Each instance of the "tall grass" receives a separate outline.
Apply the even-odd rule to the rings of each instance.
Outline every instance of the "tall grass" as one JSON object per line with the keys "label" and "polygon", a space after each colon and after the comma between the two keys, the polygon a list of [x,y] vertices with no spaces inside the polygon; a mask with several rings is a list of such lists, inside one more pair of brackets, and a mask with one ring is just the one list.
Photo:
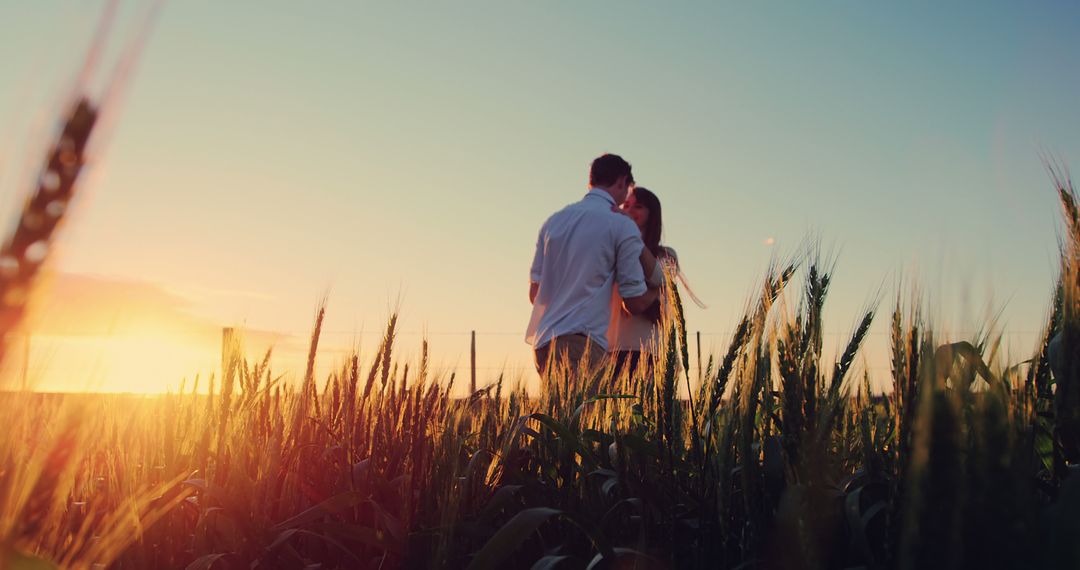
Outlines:
{"label": "tall grass", "polygon": [[[832,263],[808,254],[769,269],[723,353],[711,358],[699,385],[690,384],[687,340],[678,290],[668,289],[658,351],[636,374],[557,369],[535,395],[499,380],[463,398],[453,398],[454,377],[432,376],[426,340],[417,362],[397,358],[397,318],[389,318],[379,350],[366,360],[352,353],[324,380],[313,374],[325,309],[316,310],[306,373],[298,387],[283,382],[271,369],[271,352],[250,358],[232,343],[207,394],[196,384],[164,396],[48,395],[17,391],[0,394],[7,429],[0,443],[0,568],[66,567],[159,568],[953,568],[1076,567],[1080,560],[1080,476],[1080,231],[1076,195],[1066,177],[1054,176],[1065,219],[1060,272],[1045,332],[1030,362],[1005,362],[994,336],[949,340],[929,326],[915,294],[898,296],[888,314],[891,345],[891,391],[874,395],[869,374],[856,366],[871,325],[887,308],[869,306],[834,360],[822,349],[823,317],[832,278]],[[31,244],[49,241],[78,170],[81,128],[92,126],[93,110],[83,104],[73,112],[15,235],[3,249],[4,332],[16,323],[23,307],[14,291],[31,287],[36,266]]]}

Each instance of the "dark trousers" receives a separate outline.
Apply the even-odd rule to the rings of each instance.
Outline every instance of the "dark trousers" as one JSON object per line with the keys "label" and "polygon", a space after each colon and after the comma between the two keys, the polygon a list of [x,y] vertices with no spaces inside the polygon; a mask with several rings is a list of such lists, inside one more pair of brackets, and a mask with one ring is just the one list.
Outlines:
{"label": "dark trousers", "polygon": [[583,362],[590,374],[594,371],[604,362],[605,353],[602,348],[583,334],[569,334],[557,337],[547,344],[535,349],[536,367],[541,376],[547,376],[549,363],[561,366],[564,362],[570,371],[576,371]]}

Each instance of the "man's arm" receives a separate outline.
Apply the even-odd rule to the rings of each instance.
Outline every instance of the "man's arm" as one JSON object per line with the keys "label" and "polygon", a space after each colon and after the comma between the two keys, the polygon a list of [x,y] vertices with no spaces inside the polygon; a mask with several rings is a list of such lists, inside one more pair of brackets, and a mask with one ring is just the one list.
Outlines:
{"label": "man's arm", "polygon": [[659,289],[648,289],[645,294],[636,297],[628,298],[624,298],[623,303],[627,311],[633,314],[643,314],[656,300],[659,293]]}
{"label": "man's arm", "polygon": [[538,292],[540,279],[541,281],[545,247],[544,240],[544,227],[542,227],[538,236],[533,260],[531,265],[530,272],[529,300],[530,304],[534,304]]}
{"label": "man's arm", "polygon": [[648,248],[643,247],[640,257],[640,262],[642,266],[645,277],[646,285],[650,288],[658,288],[663,284],[664,278],[663,267],[659,261]]}
{"label": "man's arm", "polygon": [[[617,287],[626,309],[633,314],[639,314],[646,311],[657,296],[657,289],[649,289],[646,283],[645,274],[642,266],[645,248],[640,236],[640,232],[634,224],[627,218],[624,222],[618,222],[613,229],[616,233],[615,248],[615,256],[616,260],[615,273]],[[655,266],[655,260],[651,260]]]}

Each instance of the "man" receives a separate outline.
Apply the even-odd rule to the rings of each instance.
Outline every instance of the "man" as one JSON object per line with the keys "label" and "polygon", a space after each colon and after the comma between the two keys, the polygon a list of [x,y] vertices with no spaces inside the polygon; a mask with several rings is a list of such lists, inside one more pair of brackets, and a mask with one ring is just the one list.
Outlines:
{"label": "man", "polygon": [[589,191],[581,201],[569,205],[551,216],[540,230],[530,274],[529,298],[533,308],[526,339],[534,348],[538,373],[545,377],[549,362],[566,361],[572,371],[582,364],[592,371],[603,361],[607,347],[607,330],[611,315],[612,288],[617,286],[627,311],[637,314],[644,312],[656,299],[657,291],[647,287],[641,261],[644,247],[639,230],[633,221],[618,210],[634,182],[630,164],[617,155],[606,154],[594,160],[590,170]]}

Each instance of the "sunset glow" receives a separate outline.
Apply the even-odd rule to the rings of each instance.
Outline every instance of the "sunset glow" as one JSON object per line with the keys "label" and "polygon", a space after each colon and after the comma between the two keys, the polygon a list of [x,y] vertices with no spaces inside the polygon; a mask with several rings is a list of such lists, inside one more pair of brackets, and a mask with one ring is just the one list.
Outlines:
{"label": "sunset glow", "polygon": [[153,393],[176,392],[182,380],[186,380],[188,390],[192,389],[196,375],[201,376],[204,391],[210,375],[218,372],[220,358],[214,359],[215,351],[221,350],[211,342],[195,342],[188,336],[176,335],[167,331],[142,330],[127,334],[82,336],[38,335],[31,337],[30,360],[28,379],[31,386],[38,390],[68,392],[75,391]]}
{"label": "sunset glow", "polygon": [[[314,13],[284,2],[254,13],[238,5],[168,3],[153,28],[78,200],[49,262],[56,275],[35,303],[41,315],[29,324],[53,362],[32,362],[42,386],[84,386],[130,391],[144,377],[150,392],[214,370],[223,326],[252,330],[255,347],[275,346],[274,366],[294,380],[302,373],[313,310],[325,294],[329,301],[323,346],[341,351],[357,340],[370,353],[392,308],[401,307],[402,349],[415,357],[427,332],[434,360],[463,374],[470,361],[470,333],[477,332],[477,370],[490,381],[505,370],[530,372],[532,357],[523,335],[529,312],[523,282],[538,228],[548,214],[583,195],[589,158],[607,150],[623,153],[664,205],[664,242],[677,250],[685,273],[710,309],[687,308],[688,328],[702,333],[703,351],[722,349],[738,323],[739,309],[770,259],[794,254],[811,234],[838,258],[837,300],[826,308],[831,337],[843,338],[873,291],[911,276],[932,284],[952,330],[968,331],[976,315],[1001,313],[1023,348],[1034,343],[1056,252],[1053,193],[1044,192],[1040,148],[1062,157],[1080,155],[1080,123],[1073,100],[1075,45],[1044,27],[1069,22],[1036,11],[997,16],[948,7],[930,16],[860,7],[731,9],[701,5],[685,13],[648,5],[624,6],[619,18],[636,36],[593,25],[611,16],[603,6],[501,6],[480,18],[449,7],[431,8],[424,19],[398,6],[335,6]],[[0,71],[0,123],[10,138],[0,142],[0,211],[11,213],[39,173],[39,153],[53,117],[102,7],[48,2],[20,7],[1,25],[3,53],[39,53],[40,58],[3,58]],[[142,354],[169,354],[162,344],[180,345],[155,373],[114,354],[132,331],[149,331]],[[136,37],[142,6],[123,6],[102,69]],[[872,339],[883,342],[888,332],[876,322]],[[79,378],[55,377],[74,369]]]}
{"label": "sunset glow", "polygon": [[0,26],[0,570],[256,570],[718,569],[1080,568],[1080,197],[1069,173],[1080,161],[1080,2],[651,2],[640,0],[433,3],[162,0],[35,0],[7,3]]}

